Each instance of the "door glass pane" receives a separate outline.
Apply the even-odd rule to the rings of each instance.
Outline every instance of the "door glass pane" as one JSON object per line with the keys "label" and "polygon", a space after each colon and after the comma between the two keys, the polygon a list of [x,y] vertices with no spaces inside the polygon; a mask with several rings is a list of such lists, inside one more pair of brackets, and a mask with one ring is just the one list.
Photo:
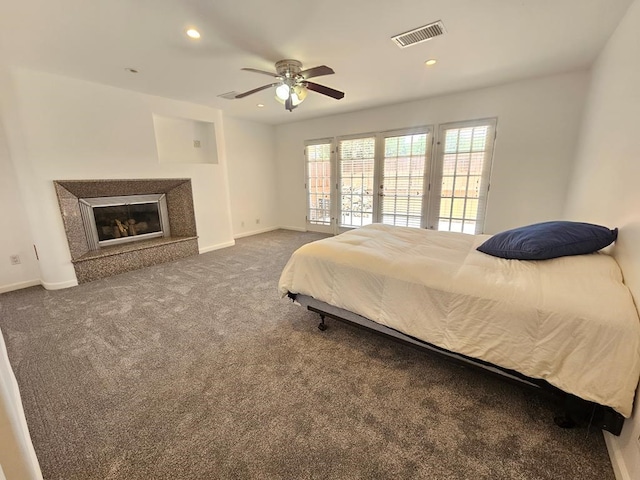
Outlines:
{"label": "door glass pane", "polygon": [[326,144],[310,145],[306,147],[307,166],[308,208],[308,222],[312,224],[321,225],[331,225],[331,198],[330,194],[331,176],[331,144]]}
{"label": "door glass pane", "polygon": [[440,202],[440,212],[439,216],[449,218],[451,215],[452,199],[450,198],[442,198]]}
{"label": "door glass pane", "polygon": [[463,224],[462,220],[456,219],[452,219],[451,222],[450,231],[454,232],[458,232],[460,233],[462,232]]}
{"label": "door glass pane", "polygon": [[453,205],[451,215],[452,218],[462,219],[464,214],[464,209],[465,199],[463,198],[454,198],[453,201]]}
{"label": "door glass pane", "polygon": [[[465,211],[465,218],[476,218],[478,207],[478,200],[476,199],[469,198],[466,200]],[[474,223],[475,225],[475,222],[471,222],[469,223]]]}
{"label": "door glass pane", "polygon": [[465,221],[464,224],[463,229],[463,233],[471,234],[475,234],[476,226],[476,222],[472,221]]}
{"label": "door glass pane", "polygon": [[456,169],[456,175],[467,175],[469,172],[470,154],[461,154],[457,156]]}
{"label": "door glass pane", "polygon": [[456,176],[455,181],[454,195],[460,197],[465,197],[467,192],[467,183],[468,179],[466,175],[462,175],[464,176]]}
{"label": "door glass pane", "polygon": [[452,175],[455,173],[456,159],[456,155],[454,154],[446,154],[444,155],[443,164],[443,175]]}
{"label": "door glass pane", "polygon": [[381,202],[383,214],[382,223],[399,226],[407,226],[419,228],[421,224],[424,193],[424,183],[428,132],[417,134],[386,137],[384,149],[385,155],[382,176],[382,193]]}
{"label": "door glass pane", "polygon": [[450,229],[450,220],[447,218],[440,218],[438,224],[438,230],[442,230],[447,231]]}
{"label": "door glass pane", "polygon": [[444,198],[452,197],[453,195],[453,185],[454,177],[443,177],[442,182],[442,191],[441,189],[442,195],[440,195]]}
{"label": "door glass pane", "polygon": [[340,204],[340,213],[339,218],[340,226],[357,227],[373,223],[373,190],[375,154],[375,137],[344,140],[339,142],[339,167],[340,181],[339,186]]}

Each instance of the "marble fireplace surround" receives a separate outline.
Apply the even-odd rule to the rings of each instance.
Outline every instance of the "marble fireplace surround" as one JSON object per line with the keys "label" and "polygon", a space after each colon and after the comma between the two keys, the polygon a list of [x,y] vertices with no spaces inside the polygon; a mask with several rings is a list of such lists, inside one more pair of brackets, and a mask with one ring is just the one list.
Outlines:
{"label": "marble fireplace surround", "polygon": [[[190,179],[128,179],[126,180],[55,180],[54,184],[68,241],[71,257],[78,283],[83,283],[125,272],[198,254],[197,234]],[[79,198],[103,197],[160,193],[166,194],[171,236],[105,247],[95,250],[90,250],[86,237],[79,206]]]}

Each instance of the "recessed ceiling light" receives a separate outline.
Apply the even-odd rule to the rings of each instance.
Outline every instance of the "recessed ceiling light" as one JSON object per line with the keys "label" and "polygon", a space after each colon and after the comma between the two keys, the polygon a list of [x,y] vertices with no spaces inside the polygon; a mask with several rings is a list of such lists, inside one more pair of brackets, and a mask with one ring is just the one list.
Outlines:
{"label": "recessed ceiling light", "polygon": [[188,36],[193,39],[199,39],[201,36],[199,32],[195,29],[191,28],[186,31],[187,36]]}
{"label": "recessed ceiling light", "polygon": [[430,60],[425,61],[425,65],[430,66],[431,66],[437,63],[437,60],[433,59],[428,59]]}
{"label": "recessed ceiling light", "polygon": [[257,106],[258,108],[262,108],[266,105],[259,103],[258,103]]}
{"label": "recessed ceiling light", "polygon": [[138,73],[138,69],[137,71],[136,69],[127,67],[126,69],[125,67],[125,71],[126,71],[133,74],[137,74]]}

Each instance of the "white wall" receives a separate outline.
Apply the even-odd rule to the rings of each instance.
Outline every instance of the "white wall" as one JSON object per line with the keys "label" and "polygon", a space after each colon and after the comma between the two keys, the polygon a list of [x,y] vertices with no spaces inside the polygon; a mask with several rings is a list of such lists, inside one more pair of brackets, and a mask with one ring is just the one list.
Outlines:
{"label": "white wall", "polygon": [[238,237],[278,228],[277,194],[276,189],[277,181],[275,155],[275,127],[225,116],[225,138],[226,142],[234,236]]}
{"label": "white wall", "polygon": [[[191,178],[200,250],[205,251],[233,244],[222,115],[221,111],[203,106],[151,96],[70,78],[22,69],[9,69],[0,91],[3,96],[3,115],[11,155],[30,224],[32,237],[38,249],[42,284],[47,288],[62,288],[76,284],[74,272],[52,181],[58,179]],[[159,163],[153,125],[153,114],[215,123],[219,157],[219,164]]]}
{"label": "white wall", "polygon": [[[640,302],[640,142],[638,115],[640,111],[640,0],[635,0],[593,67],[592,82],[589,92],[573,177],[574,181],[569,191],[566,210],[568,218],[620,228],[618,240],[612,250],[624,273],[625,281],[631,290],[637,306]],[[620,466],[619,478],[640,479],[640,444],[637,439],[640,435],[640,392],[636,392],[635,414],[631,420],[626,422],[621,437],[606,436],[612,454],[612,460]]]}
{"label": "white wall", "polygon": [[[7,146],[4,126],[0,122],[0,215],[3,234],[0,235],[0,293],[33,285],[39,284],[39,271],[28,226],[27,213],[22,203],[16,177]],[[22,262],[18,265],[10,265],[9,256],[18,254]]]}
{"label": "white wall", "polygon": [[588,72],[574,72],[434,98],[277,126],[277,142],[280,222],[282,226],[305,228],[304,141],[335,136],[388,130],[421,125],[433,125],[456,121],[493,117],[498,117],[498,135],[495,147],[492,176],[485,227],[485,233],[493,233],[524,224],[561,218],[588,81]]}

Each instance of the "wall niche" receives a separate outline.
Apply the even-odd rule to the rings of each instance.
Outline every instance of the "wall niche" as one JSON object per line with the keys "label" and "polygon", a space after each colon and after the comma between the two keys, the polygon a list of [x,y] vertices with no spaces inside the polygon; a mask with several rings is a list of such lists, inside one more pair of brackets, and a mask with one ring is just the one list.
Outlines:
{"label": "wall niche", "polygon": [[154,114],[153,119],[158,158],[160,163],[203,164],[218,164],[218,159],[215,126],[213,122],[201,121],[183,118],[165,116]]}

